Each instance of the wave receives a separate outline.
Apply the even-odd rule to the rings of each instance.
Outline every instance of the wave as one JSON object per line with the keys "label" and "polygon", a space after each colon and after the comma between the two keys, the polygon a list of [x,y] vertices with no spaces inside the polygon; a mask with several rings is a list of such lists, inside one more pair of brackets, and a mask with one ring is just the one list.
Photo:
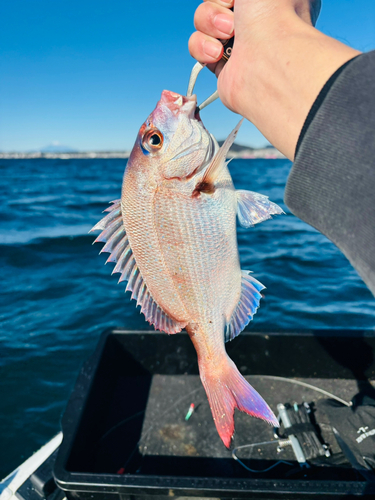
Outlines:
{"label": "wave", "polygon": [[[0,246],[25,245],[34,244],[40,240],[45,240],[47,241],[59,239],[66,239],[71,241],[79,237],[87,236],[94,224],[83,224],[81,225],[46,227],[36,228],[24,231],[12,230],[4,231],[0,236]],[[89,237],[92,238],[93,234]]]}

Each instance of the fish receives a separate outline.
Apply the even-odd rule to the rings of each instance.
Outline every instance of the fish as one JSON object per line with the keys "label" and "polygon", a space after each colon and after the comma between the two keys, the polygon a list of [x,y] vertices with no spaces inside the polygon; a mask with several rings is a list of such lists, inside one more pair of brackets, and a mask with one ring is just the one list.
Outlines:
{"label": "fish", "polygon": [[204,126],[199,114],[195,95],[187,97],[174,92],[165,90],[155,108],[140,128],[124,172],[121,196],[106,209],[108,213],[91,231],[101,230],[95,241],[105,243],[101,251],[110,253],[107,262],[116,263],[112,273],[122,273],[118,282],[127,281],[126,287],[148,321],[157,330],[171,334],[186,330],[197,352],[200,377],[207,395],[216,429],[225,446],[230,447],[234,431],[234,408],[263,420],[274,426],[278,426],[278,421],[267,403],[244,378],[226,352],[224,343],[235,339],[252,319],[258,308],[264,286],[246,270],[241,270],[237,243],[236,216],[241,226],[248,228],[284,211],[264,195],[234,188],[226,157],[241,125],[242,119],[221,147]]}

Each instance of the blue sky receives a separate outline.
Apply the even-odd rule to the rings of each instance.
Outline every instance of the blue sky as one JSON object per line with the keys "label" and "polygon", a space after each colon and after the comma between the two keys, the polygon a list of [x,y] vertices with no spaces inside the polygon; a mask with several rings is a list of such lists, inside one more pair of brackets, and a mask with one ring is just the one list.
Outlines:
{"label": "blue sky", "polygon": [[[188,52],[187,41],[193,29],[193,13],[200,2],[194,0],[178,1],[166,0],[156,1],[82,0],[15,0],[0,2],[0,151],[21,151],[34,150],[56,141],[79,150],[121,150],[131,148],[139,127],[154,107],[163,88],[185,94],[193,61]],[[362,51],[375,50],[375,2],[371,0],[325,0],[318,26],[322,31]],[[202,112],[202,117],[208,129],[219,139],[225,138],[239,118],[217,102]],[[245,123],[239,133],[238,142],[261,147],[266,141],[251,123]],[[197,86],[198,99],[203,101],[216,87],[214,76],[205,70],[201,74]]]}

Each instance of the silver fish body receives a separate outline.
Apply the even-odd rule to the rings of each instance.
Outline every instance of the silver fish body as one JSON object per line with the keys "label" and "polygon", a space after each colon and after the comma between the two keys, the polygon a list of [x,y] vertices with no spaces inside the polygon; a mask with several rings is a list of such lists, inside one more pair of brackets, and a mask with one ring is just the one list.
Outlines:
{"label": "silver fish body", "polygon": [[225,158],[239,128],[240,123],[220,148],[204,127],[195,111],[196,103],[195,96],[187,98],[165,90],[157,107],[142,126],[125,170],[121,200],[114,203],[109,215],[94,227],[103,231],[97,240],[107,242],[103,250],[111,252],[110,260],[116,262],[115,272],[121,272],[121,280],[128,280],[127,288],[140,306],[147,320],[158,329],[170,333],[176,333],[185,327],[197,351],[200,373],[210,404],[217,430],[225,445],[229,446],[234,430],[233,412],[236,407],[277,426],[277,421],[271,410],[260,396],[245,380],[225,352],[224,341],[234,339],[251,320],[258,307],[263,285],[240,268],[236,232],[236,214],[243,226],[248,227],[283,211],[263,195],[235,190]]}

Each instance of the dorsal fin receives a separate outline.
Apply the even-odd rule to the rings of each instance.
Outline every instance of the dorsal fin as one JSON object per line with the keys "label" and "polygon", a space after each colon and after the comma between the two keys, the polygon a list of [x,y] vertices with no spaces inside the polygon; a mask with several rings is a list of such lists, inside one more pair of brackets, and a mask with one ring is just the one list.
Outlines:
{"label": "dorsal fin", "polygon": [[266,288],[261,283],[251,276],[249,271],[241,271],[241,294],[239,302],[230,319],[230,320],[226,326],[224,337],[225,342],[232,340],[241,333],[241,332],[252,319],[258,308],[261,296],[260,291]]}
{"label": "dorsal fin", "polygon": [[239,129],[244,119],[243,117],[233,131],[229,135],[225,141],[216,154],[211,163],[207,169],[202,179],[201,184],[205,185],[209,185],[214,184],[221,167],[224,163],[229,150],[233,143],[235,139]]}
{"label": "dorsal fin", "polygon": [[137,265],[127,237],[123,223],[121,212],[121,200],[112,201],[112,206],[105,210],[108,214],[92,228],[90,232],[97,230],[102,231],[94,242],[104,242],[105,244],[100,253],[105,252],[109,252],[110,256],[106,261],[116,263],[112,273],[122,273],[119,282],[128,281],[126,291],[132,291],[131,298],[137,301],[137,305],[140,305],[141,311],[145,316],[146,320],[158,330],[171,334],[179,332],[186,326],[185,323],[178,322],[169,317],[155,301],[147,288]]}

